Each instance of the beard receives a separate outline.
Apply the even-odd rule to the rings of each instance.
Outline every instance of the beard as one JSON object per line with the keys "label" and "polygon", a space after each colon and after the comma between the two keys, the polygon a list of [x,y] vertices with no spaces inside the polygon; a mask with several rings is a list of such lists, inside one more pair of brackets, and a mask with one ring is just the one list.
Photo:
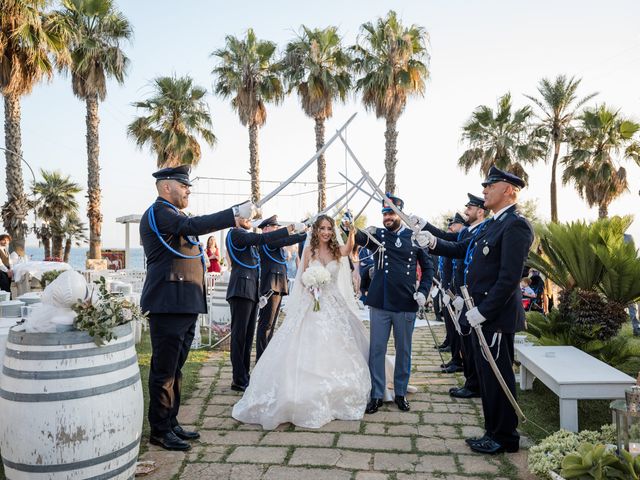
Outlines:
{"label": "beard", "polygon": [[393,231],[397,230],[400,226],[401,225],[401,221],[399,218],[394,220],[390,223],[385,223],[385,228],[389,231]]}

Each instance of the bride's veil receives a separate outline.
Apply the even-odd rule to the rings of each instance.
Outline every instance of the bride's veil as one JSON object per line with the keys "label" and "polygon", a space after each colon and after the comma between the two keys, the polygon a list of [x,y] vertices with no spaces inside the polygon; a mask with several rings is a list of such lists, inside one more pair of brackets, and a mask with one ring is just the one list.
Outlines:
{"label": "bride's veil", "polygon": [[[301,279],[304,268],[304,262],[305,254],[310,247],[310,241],[312,233],[308,231],[303,251],[292,288],[286,303],[282,308],[286,315],[286,318],[300,318],[304,313],[304,309],[310,304],[311,296],[306,291]],[[356,316],[359,316],[359,309],[354,294],[350,272],[350,267],[348,259],[345,255],[339,259],[340,266],[337,279],[337,287],[339,291],[344,298],[347,306]],[[339,244],[344,245],[342,238],[334,225],[334,229]]]}

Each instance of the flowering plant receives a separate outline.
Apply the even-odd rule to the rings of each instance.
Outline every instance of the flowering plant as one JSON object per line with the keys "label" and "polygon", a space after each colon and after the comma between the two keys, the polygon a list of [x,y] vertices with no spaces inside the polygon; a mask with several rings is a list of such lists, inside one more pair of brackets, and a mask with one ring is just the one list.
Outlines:
{"label": "flowering plant", "polygon": [[563,459],[569,455],[577,453],[581,445],[585,443],[595,443],[608,444],[615,443],[615,432],[613,426],[608,424],[602,426],[601,431],[594,431],[584,430],[578,433],[570,432],[562,429],[543,439],[539,444],[534,446],[529,450],[528,463],[529,470],[540,478],[547,479],[551,478],[549,471],[560,472],[562,465]]}
{"label": "flowering plant", "polygon": [[329,283],[331,279],[331,273],[324,267],[319,265],[315,265],[307,268],[302,275],[301,280],[304,285],[314,297],[314,304],[313,311],[319,311],[320,307],[319,298],[320,298],[321,288]]}
{"label": "flowering plant", "polygon": [[148,314],[142,312],[139,306],[129,301],[121,295],[111,293],[107,290],[105,278],[100,276],[100,279],[94,282],[98,287],[97,295],[90,295],[87,300],[75,303],[71,308],[77,314],[73,324],[76,329],[86,331],[93,337],[95,343],[100,346],[116,338],[112,330],[116,326],[128,323],[133,320],[144,320]]}

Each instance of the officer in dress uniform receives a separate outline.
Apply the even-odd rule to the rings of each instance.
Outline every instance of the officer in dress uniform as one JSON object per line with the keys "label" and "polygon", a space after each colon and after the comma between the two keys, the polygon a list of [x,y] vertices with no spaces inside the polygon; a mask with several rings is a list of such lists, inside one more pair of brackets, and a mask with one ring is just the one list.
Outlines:
{"label": "officer in dress uniform", "polygon": [[[460,286],[465,285],[464,279],[466,267],[463,259],[453,259],[454,270],[453,274],[452,289],[456,296],[452,303],[456,313],[459,315],[458,320],[462,331],[459,336],[463,371],[465,378],[465,384],[461,387],[453,387],[448,391],[453,398],[472,398],[480,396],[480,389],[479,380],[476,372],[472,346],[471,328],[465,316],[466,308],[460,292]],[[467,218],[468,225],[463,228],[455,235],[441,230],[427,222],[423,229],[444,240],[460,241],[472,235],[485,219],[488,213],[484,208],[484,201],[481,197],[468,193],[468,201],[465,206],[464,214]],[[417,223],[420,219],[410,217],[411,223]]]}
{"label": "officer in dress uniform", "polygon": [[[372,383],[371,398],[366,408],[366,413],[375,413],[381,405],[386,386],[385,371],[385,356],[392,327],[396,352],[394,378],[395,402],[399,409],[405,411],[411,408],[405,397],[410,374],[412,336],[417,308],[426,304],[426,297],[431,286],[434,270],[433,264],[429,254],[412,243],[412,231],[403,226],[397,214],[383,200],[382,209],[384,228],[368,227],[367,232],[385,247],[382,251],[364,232],[358,231],[355,236],[356,243],[376,252],[374,258],[374,274],[370,284],[366,302],[370,310],[370,341],[369,364]],[[402,209],[404,201],[391,195],[390,199],[398,209]],[[418,264],[422,271],[420,283],[416,291],[417,273]]]}
{"label": "officer in dress uniform", "polygon": [[226,298],[230,306],[231,316],[231,349],[230,354],[232,366],[232,380],[231,389],[237,391],[244,391],[249,384],[251,352],[258,311],[258,306],[260,291],[260,256],[258,248],[269,243],[287,238],[292,231],[305,229],[298,224],[292,224],[285,228],[281,228],[267,233],[258,234],[250,231],[251,223],[248,219],[242,219],[238,222],[238,227],[230,229],[226,238],[226,245],[231,261],[231,273]]}
{"label": "officer in dress uniform", "polygon": [[[514,335],[524,323],[524,312],[521,300],[520,280],[525,262],[534,237],[532,228],[528,221],[516,211],[518,191],[525,186],[525,182],[514,174],[492,167],[487,178],[483,183],[484,206],[493,212],[493,217],[478,227],[472,236],[458,242],[449,242],[438,239],[429,232],[420,232],[416,237],[416,241],[438,253],[458,258],[464,258],[467,265],[466,282],[475,306],[465,314],[471,327],[482,325],[481,332],[490,347],[492,356],[509,389],[515,398],[515,378],[513,370],[514,348]],[[483,437],[466,439],[472,450],[482,453],[516,452],[519,448],[518,418],[506,395],[502,390],[488,360],[484,358],[476,332],[473,336],[473,347],[476,369],[479,376],[485,424],[485,433]]]}
{"label": "officer in dress uniform", "polygon": [[251,218],[255,211],[254,205],[248,202],[214,214],[188,217],[182,210],[187,207],[190,193],[189,166],[162,169],[154,173],[158,197],[151,207],[143,214],[140,225],[140,236],[147,262],[147,273],[141,297],[141,310],[149,313],[149,319],[152,354],[149,378],[149,406],[148,417],[151,429],[150,442],[169,450],[187,450],[191,447],[185,440],[199,439],[199,433],[182,429],[177,419],[180,405],[181,369],[185,362],[194,336],[198,314],[207,312],[205,282],[204,254],[197,236],[233,226],[240,216]]}
{"label": "officer in dress uniform", "polygon": [[[286,254],[283,247],[303,242],[307,238],[305,233],[290,235],[284,239],[261,245],[259,249],[260,261],[260,295],[266,299],[266,304],[260,308],[256,336],[256,362],[257,362],[273,336],[275,324],[279,314],[282,296],[288,295],[288,283]],[[264,233],[268,233],[282,226],[278,223],[277,216],[273,215],[260,223],[258,227]]]}

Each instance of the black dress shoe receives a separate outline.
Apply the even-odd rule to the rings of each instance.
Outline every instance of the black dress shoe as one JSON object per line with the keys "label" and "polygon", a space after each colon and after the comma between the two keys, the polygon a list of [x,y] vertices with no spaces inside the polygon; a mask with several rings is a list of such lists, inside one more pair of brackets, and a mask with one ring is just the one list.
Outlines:
{"label": "black dress shoe", "polygon": [[491,438],[485,433],[482,437],[473,437],[465,439],[465,442],[469,445],[485,441],[486,440]]}
{"label": "black dress shoe", "polygon": [[194,431],[190,431],[184,430],[182,426],[178,425],[174,427],[173,426],[173,431],[180,439],[185,440],[195,440],[200,438],[200,434],[198,432]]}
{"label": "black dress shoe", "polygon": [[465,387],[463,387],[450,392],[450,395],[455,398],[477,398],[481,397],[480,393],[476,392],[473,391]]}
{"label": "black dress shoe", "polygon": [[438,350],[449,347],[449,344],[443,342],[443,343],[434,348]]}
{"label": "black dress shoe", "polygon": [[502,445],[498,443],[491,439],[485,439],[485,440],[469,444],[470,448],[474,451],[479,453],[488,454],[496,454],[504,452],[513,453],[517,452],[519,449],[519,445],[513,446],[508,446]]}
{"label": "black dress shoe", "polygon": [[464,370],[462,366],[455,363],[452,363],[452,364],[442,370],[445,373],[453,373],[460,372]]}
{"label": "black dress shoe", "polygon": [[440,368],[444,368],[443,369],[448,367],[454,362],[452,361],[446,363],[440,364]]}
{"label": "black dress shoe", "polygon": [[451,396],[452,392],[453,392],[458,390],[464,387],[451,387],[449,390],[449,393]]}
{"label": "black dress shoe", "polygon": [[410,405],[409,403],[404,396],[395,396],[394,401],[395,403],[401,411],[409,411],[410,409]]}
{"label": "black dress shoe", "polygon": [[451,348],[450,346],[446,346],[442,348],[437,349],[439,350],[439,351],[444,353],[449,352],[451,352]]}
{"label": "black dress shoe", "polygon": [[149,442],[154,445],[160,446],[166,450],[181,451],[186,451],[190,449],[191,445],[184,441],[179,438],[172,430],[163,434],[153,435],[150,436]]}
{"label": "black dress shoe", "polygon": [[378,410],[383,404],[383,403],[382,399],[376,398],[372,398],[368,403],[365,410],[365,413],[370,414],[376,413]]}
{"label": "black dress shoe", "polygon": [[231,390],[237,391],[239,392],[243,392],[247,389],[246,388],[245,386],[238,385],[234,383],[232,383],[231,386]]}

